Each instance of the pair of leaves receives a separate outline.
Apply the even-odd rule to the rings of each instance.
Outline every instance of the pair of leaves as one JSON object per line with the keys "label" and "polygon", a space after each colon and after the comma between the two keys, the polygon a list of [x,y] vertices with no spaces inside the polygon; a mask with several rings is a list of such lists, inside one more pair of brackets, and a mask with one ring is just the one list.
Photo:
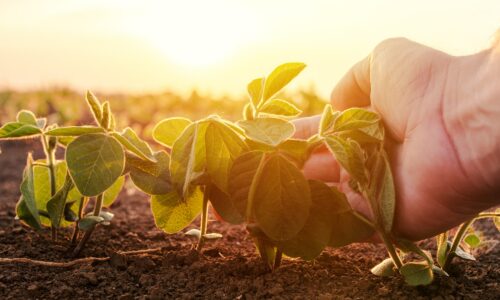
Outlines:
{"label": "pair of leaves", "polygon": [[31,111],[23,110],[18,113],[16,118],[16,122],[10,122],[3,125],[0,129],[0,139],[5,139],[22,138],[31,137],[37,135],[41,133],[46,124],[46,118],[37,118]]}
{"label": "pair of leaves", "polygon": [[334,111],[331,105],[326,105],[323,111],[319,127],[319,134],[322,136],[327,136],[336,135],[345,139],[352,139],[361,144],[370,143],[382,143],[384,139],[384,130],[379,117],[376,113],[360,108],[351,108],[342,112],[338,111]]}
{"label": "pair of leaves", "polygon": [[254,107],[259,107],[277,93],[284,87],[304,69],[306,65],[302,63],[286,63],[277,67],[265,78],[258,78],[253,80],[248,84],[247,89],[251,101]]}
{"label": "pair of leaves", "polygon": [[[55,172],[54,177],[56,180],[55,186],[57,191],[55,195],[51,196],[51,178],[49,174],[49,168],[44,166],[34,165],[29,154],[27,164],[21,186],[21,191],[22,195],[16,209],[18,217],[32,227],[39,229],[43,225],[47,226],[51,224],[56,227],[69,225],[69,223],[62,221],[62,216],[68,203],[72,203],[81,197],[78,191],[73,188],[73,184],[71,180],[67,175],[67,168],[64,161],[55,162],[54,170]],[[39,211],[45,211],[50,220],[40,215]],[[43,161],[37,161],[38,164],[43,164]]]}
{"label": "pair of leaves", "polygon": [[115,118],[110,109],[110,105],[107,101],[102,104],[95,95],[91,91],[87,91],[86,97],[86,101],[90,109],[95,120],[98,125],[106,130],[114,130],[115,126]]}
{"label": "pair of leaves", "polygon": [[361,108],[350,108],[343,111],[334,111],[331,105],[327,104],[324,108],[319,128],[319,133],[326,136],[335,133],[351,130],[355,130],[369,127],[380,122],[380,117],[377,113]]}
{"label": "pair of leaves", "polygon": [[224,122],[215,118],[211,118],[200,122],[190,124],[182,133],[173,145],[170,166],[173,184],[177,186],[184,196],[189,189],[192,181],[200,176],[207,174],[214,185],[226,193],[228,189],[227,185],[229,173],[235,158],[245,151],[247,147],[240,135]]}

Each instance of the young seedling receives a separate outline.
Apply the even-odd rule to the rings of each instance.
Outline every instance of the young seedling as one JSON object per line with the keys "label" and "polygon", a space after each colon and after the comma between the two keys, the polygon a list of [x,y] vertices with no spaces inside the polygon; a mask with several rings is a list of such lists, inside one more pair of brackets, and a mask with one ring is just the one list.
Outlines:
{"label": "young seedling", "polygon": [[471,228],[475,220],[486,218],[492,218],[494,221],[496,226],[500,231],[500,209],[498,209],[494,212],[485,212],[481,213],[474,218],[460,225],[451,242],[449,239],[450,232],[446,232],[442,233],[436,237],[437,245],[436,260],[443,271],[448,271],[452,260],[456,257],[467,260],[476,260],[474,256],[462,248],[461,244],[464,243],[473,248],[480,247],[481,241],[477,234],[473,232],[468,233]]}
{"label": "young seedling", "polygon": [[[157,163],[156,156],[145,142],[139,139],[132,129],[127,128],[121,132],[115,131],[115,121],[108,102],[101,104],[93,94],[88,91],[86,99],[95,120],[98,126],[81,126],[59,127],[55,124],[46,127],[46,119],[37,119],[32,112],[22,111],[18,114],[16,122],[7,123],[0,130],[0,139],[20,139],[40,137],[46,158],[44,161],[35,161],[29,153],[21,187],[21,196],[16,209],[17,217],[32,228],[39,229],[46,225],[51,225],[53,239],[57,239],[57,230],[62,226],[68,226],[73,223],[75,227],[71,240],[71,247],[76,245],[79,231],[86,232],[72,252],[74,256],[79,254],[97,224],[108,225],[114,215],[101,209],[105,207],[109,207],[117,197],[124,183],[125,159],[126,155],[143,159],[153,164]],[[95,197],[93,213],[82,215],[90,197]],[[59,147],[65,150],[64,160],[56,160],[55,153]]]}
{"label": "young seedling", "polygon": [[[196,121],[178,117],[162,120],[153,129],[153,138],[168,150],[155,152],[129,128],[119,132],[115,130],[115,119],[108,102],[101,103],[90,91],[85,98],[97,125],[60,127],[54,124],[47,127],[45,119],[38,119],[30,112],[21,110],[16,120],[0,128],[0,139],[41,138],[45,160],[34,160],[29,153],[21,187],[21,196],[16,209],[18,218],[35,229],[51,225],[54,240],[59,227],[75,224],[70,246],[74,256],[78,255],[87,242],[96,226],[109,224],[114,215],[101,209],[110,206],[117,197],[128,175],[137,188],[151,196],[151,209],[157,226],[168,233],[176,233],[184,229],[201,215],[199,229],[191,229],[184,234],[198,238],[196,249],[201,252],[206,241],[221,238],[221,234],[208,232],[208,213],[210,204],[221,219],[232,224],[244,224],[264,262],[271,271],[280,266],[283,255],[312,261],[327,247],[338,247],[364,240],[377,233],[386,246],[389,257],[372,269],[372,273],[381,276],[401,274],[409,285],[425,285],[431,283],[435,273],[447,275],[446,270],[454,257],[474,258],[459,246],[462,241],[476,246],[478,238],[467,230],[476,218],[494,217],[498,227],[499,213],[483,213],[460,227],[452,241],[448,241],[448,233],[438,235],[437,267],[429,252],[422,249],[412,242],[397,237],[392,233],[396,196],[391,170],[384,147],[384,129],[379,114],[358,107],[336,112],[329,104],[325,106],[317,134],[306,140],[294,139],[295,127],[290,120],[300,115],[301,110],[292,103],[275,96],[306,67],[301,63],[287,63],[277,67],[267,76],[252,80],[247,87],[249,99],[243,110],[243,119],[235,123],[215,115]],[[325,146],[350,176],[350,187],[365,198],[371,210],[372,221],[352,209],[345,195],[336,188],[319,181],[306,179],[300,169],[315,149]],[[55,154],[59,148],[65,150],[64,160],[57,160]],[[90,199],[94,199],[93,212],[84,214]],[[421,261],[411,261],[409,253],[417,255]],[[79,231],[85,232],[79,240]]]}
{"label": "young seedling", "polygon": [[300,169],[314,148],[320,145],[319,141],[293,139],[295,128],[290,119],[298,116],[301,112],[293,103],[273,97],[305,68],[303,63],[288,63],[279,66],[266,77],[253,80],[248,84],[249,102],[244,108],[243,119],[234,124],[215,115],[195,122],[181,118],[172,118],[161,121],[152,132],[156,141],[171,149],[170,174],[174,190],[165,195],[153,195],[151,201],[153,214],[158,226],[170,234],[179,231],[187,226],[201,213],[200,230],[190,230],[188,234],[198,236],[197,250],[201,249],[208,236],[214,234],[207,234],[207,209],[209,201],[222,219],[233,224],[245,223],[265,263],[272,269],[280,265],[282,254],[312,260],[328,245],[338,247],[371,236],[373,224],[365,218],[352,210],[343,194],[321,182],[306,180]]}

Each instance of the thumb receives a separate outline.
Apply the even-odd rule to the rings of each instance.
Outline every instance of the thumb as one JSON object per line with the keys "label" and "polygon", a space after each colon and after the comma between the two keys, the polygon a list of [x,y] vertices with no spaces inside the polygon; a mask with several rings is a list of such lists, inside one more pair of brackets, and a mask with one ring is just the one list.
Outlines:
{"label": "thumb", "polygon": [[364,107],[370,105],[370,96],[371,86],[370,81],[371,59],[371,54],[369,56],[355,64],[343,77],[334,88],[331,94],[331,101],[335,110],[344,110],[351,107]]}
{"label": "thumb", "polygon": [[293,137],[299,139],[307,139],[318,132],[319,123],[321,118],[320,114],[314,116],[301,118],[293,120],[293,124],[295,125],[295,129],[296,129]]}

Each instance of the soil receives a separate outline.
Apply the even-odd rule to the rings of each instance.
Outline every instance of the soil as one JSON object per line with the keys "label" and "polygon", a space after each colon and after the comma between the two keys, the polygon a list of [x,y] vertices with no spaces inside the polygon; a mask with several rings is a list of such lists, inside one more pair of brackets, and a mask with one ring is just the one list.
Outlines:
{"label": "soil", "polygon": [[[201,255],[192,249],[194,240],[182,234],[169,235],[157,229],[151,215],[148,198],[143,194],[124,190],[111,209],[115,216],[111,225],[98,227],[81,255],[83,257],[112,257],[107,261],[97,261],[75,265],[67,268],[50,267],[24,263],[0,264],[0,299],[7,299],[168,299],[172,298],[247,299],[263,298],[294,299],[500,299],[500,248],[493,245],[476,253],[477,261],[454,261],[449,277],[438,276],[432,285],[425,287],[408,287],[401,278],[380,278],[371,274],[369,270],[386,256],[383,245],[355,244],[339,249],[327,249],[316,260],[308,262],[297,259],[284,259],[281,268],[271,273],[265,269],[244,227],[230,225],[214,221],[209,223],[209,231],[222,233],[224,237],[207,245]],[[49,228],[38,233],[22,225],[15,217],[15,205],[19,197],[19,185],[28,149],[37,148],[37,141],[16,142],[0,143],[3,152],[0,156],[0,258],[16,257],[59,262],[70,261],[66,249],[71,230],[62,230],[65,238],[55,244],[51,242]],[[499,236],[491,222],[487,220],[477,226],[494,245]],[[159,252],[137,255],[120,255],[118,251],[136,250],[149,248],[161,248]],[[422,242],[427,248],[435,249],[434,241],[430,240]],[[42,154],[37,150],[34,157]]]}

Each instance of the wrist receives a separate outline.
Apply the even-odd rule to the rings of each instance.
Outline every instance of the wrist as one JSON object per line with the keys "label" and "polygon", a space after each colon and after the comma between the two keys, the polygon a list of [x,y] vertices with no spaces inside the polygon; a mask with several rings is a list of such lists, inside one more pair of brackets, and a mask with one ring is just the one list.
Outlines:
{"label": "wrist", "polygon": [[474,193],[487,199],[491,197],[497,197],[500,187],[500,54],[491,49],[474,55],[454,58],[449,69],[449,80],[445,90],[443,102],[443,117],[446,128],[455,147],[459,161],[465,174],[470,181]]}

